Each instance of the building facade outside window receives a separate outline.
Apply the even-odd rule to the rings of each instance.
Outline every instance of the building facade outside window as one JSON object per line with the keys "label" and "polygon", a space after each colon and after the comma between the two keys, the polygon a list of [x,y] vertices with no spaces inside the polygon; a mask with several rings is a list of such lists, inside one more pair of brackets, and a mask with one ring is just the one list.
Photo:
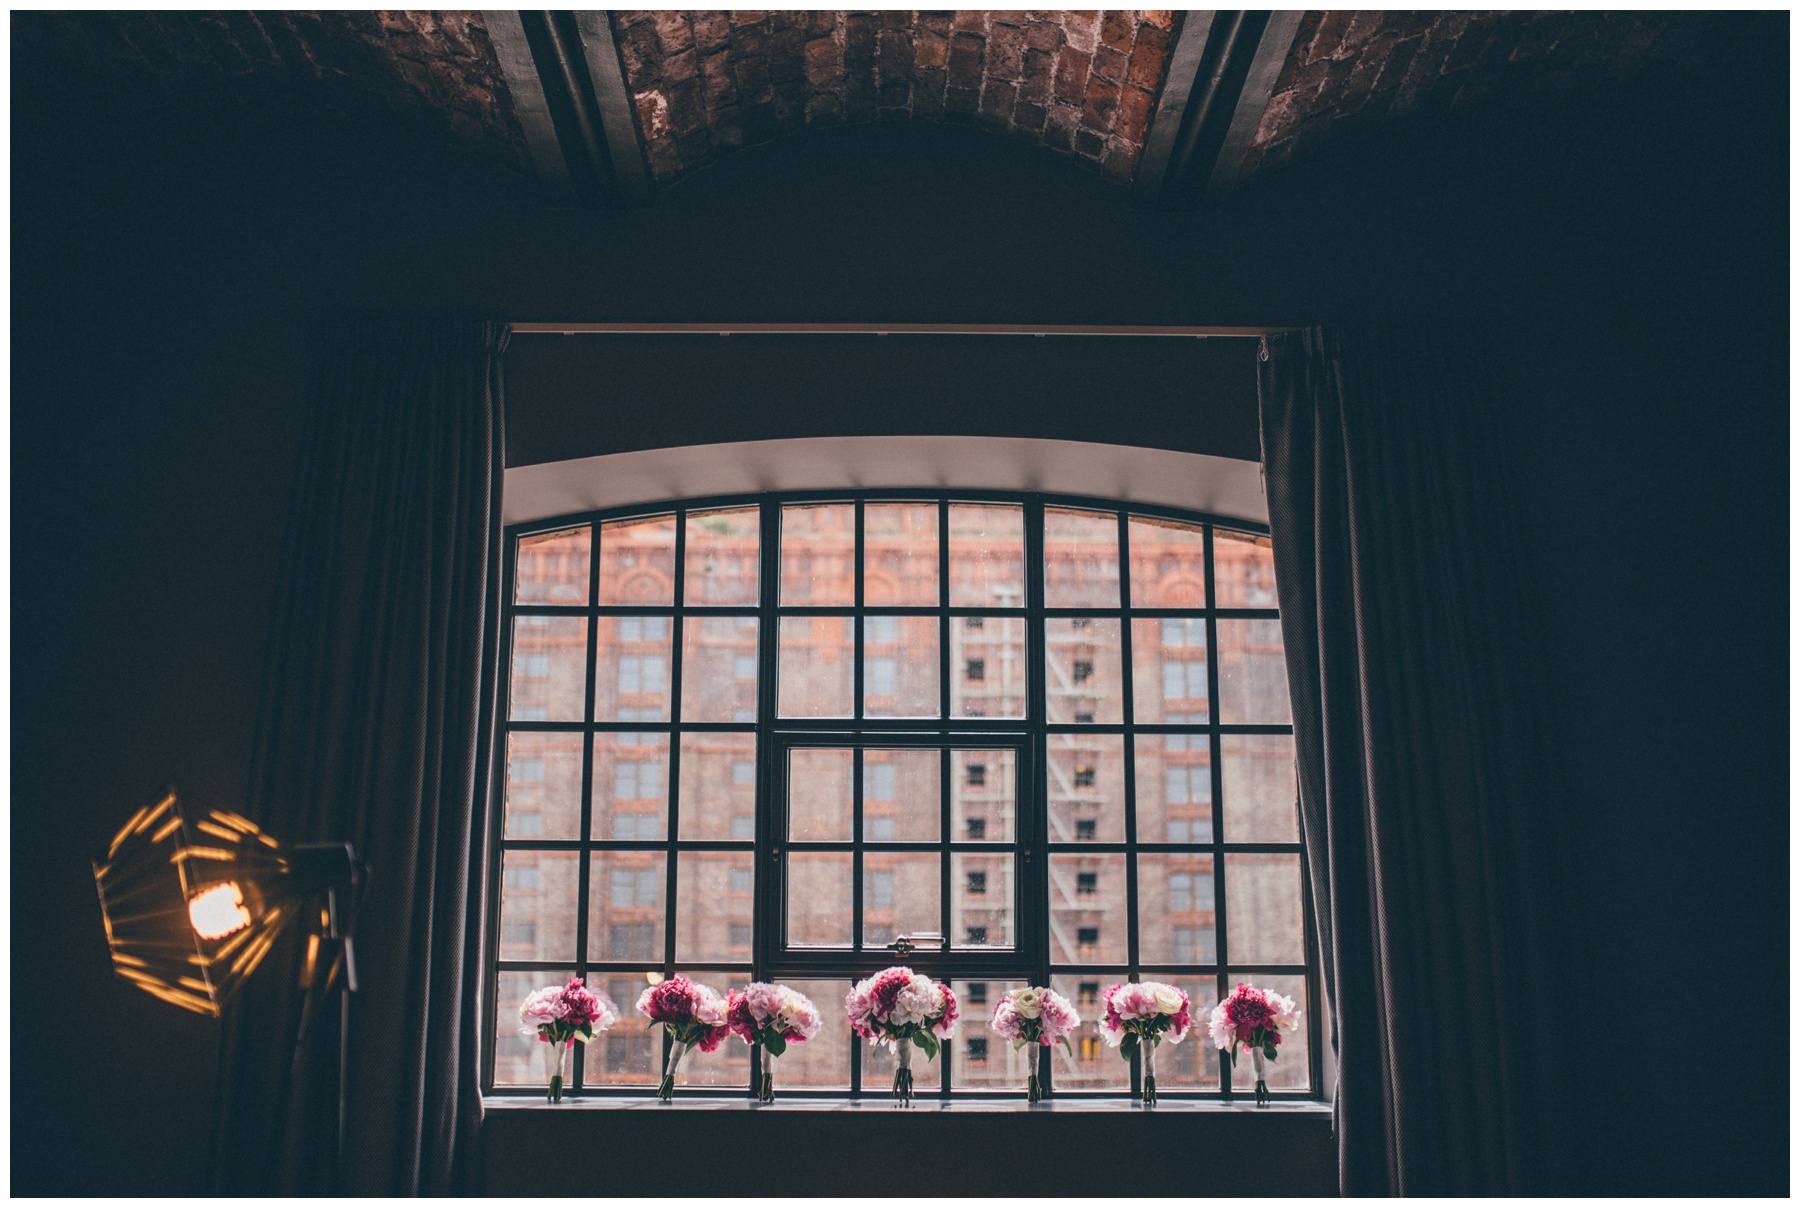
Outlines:
{"label": "building facade outside window", "polygon": [[[499,823],[486,1085],[534,1091],[545,1079],[536,1046],[516,1034],[516,1007],[530,989],[579,973],[611,994],[625,1016],[603,1046],[579,1056],[573,1081],[579,1092],[641,1094],[654,1085],[662,1041],[632,1009],[644,986],[679,972],[728,991],[758,978],[792,983],[821,1006],[827,1031],[781,1058],[783,1093],[855,1095],[891,1082],[892,1056],[853,1042],[840,1007],[850,982],[894,962],[903,936],[915,949],[903,962],[954,984],[966,1004],[963,1041],[917,1072],[921,1094],[1021,1094],[1031,1054],[986,1044],[986,1004],[1023,984],[1047,984],[1072,998],[1085,1020],[1072,1054],[1055,1048],[1046,1070],[1055,1094],[1128,1095],[1139,1076],[1094,1030],[1104,986],[1143,976],[1180,984],[1192,998],[1198,1025],[1185,1044],[1158,1050],[1159,1089],[1170,1096],[1243,1094],[1244,1076],[1224,1070],[1204,1034],[1203,1017],[1236,980],[1274,987],[1300,1003],[1306,1023],[1271,1071],[1274,1090],[1307,1097],[1318,1087],[1316,1018],[1285,674],[1267,538],[1238,524],[1086,499],[885,492],[856,498],[778,496],[668,504],[519,526],[508,535],[510,654],[498,783]],[[750,1053],[736,1041],[684,1063],[684,1084],[748,1095]]]}

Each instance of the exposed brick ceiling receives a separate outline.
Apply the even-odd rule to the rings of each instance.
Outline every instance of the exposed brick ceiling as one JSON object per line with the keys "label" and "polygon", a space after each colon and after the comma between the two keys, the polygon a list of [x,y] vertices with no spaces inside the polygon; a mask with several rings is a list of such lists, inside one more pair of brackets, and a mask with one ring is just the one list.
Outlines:
{"label": "exposed brick ceiling", "polygon": [[1758,62],[1785,75],[1785,30],[1772,46],[1767,23],[1754,14],[1705,11],[1612,12],[1604,11],[1314,11],[1305,13],[1258,129],[1245,175],[1393,118],[1480,105],[1519,108],[1557,106],[1581,90],[1605,90],[1650,71],[1677,74],[1691,80],[1725,81],[1759,73]]}
{"label": "exposed brick ceiling", "polygon": [[14,125],[34,134],[55,126],[70,110],[173,105],[257,114],[302,111],[396,123],[453,140],[515,167],[528,168],[529,158],[480,13],[464,11],[63,11],[12,14]]}
{"label": "exposed brick ceiling", "polygon": [[1075,157],[1120,182],[1131,181],[1177,31],[1177,14],[1167,11],[954,11],[852,12],[638,11],[613,13],[614,28],[654,177],[669,182],[737,148],[806,126],[889,119],[966,120]]}
{"label": "exposed brick ceiling", "polygon": [[[956,11],[858,12],[653,11],[611,13],[611,27],[639,126],[633,131],[656,182],[667,185],[736,150],[805,127],[896,119],[965,122],[1045,147],[1120,183],[1132,182],[1185,18],[1172,11]],[[140,114],[173,104],[217,114],[334,114],[412,130],[460,144],[520,172],[534,168],[518,112],[482,13],[462,11],[290,12],[62,12],[14,13],[12,54],[14,136],[58,138],[74,114]],[[1242,164],[1244,176],[1394,119],[1473,108],[1578,104],[1632,78],[1660,72],[1728,94],[1734,80],[1786,68],[1785,34],[1773,38],[1768,14],[1699,12],[1374,12],[1306,11],[1279,70]]]}

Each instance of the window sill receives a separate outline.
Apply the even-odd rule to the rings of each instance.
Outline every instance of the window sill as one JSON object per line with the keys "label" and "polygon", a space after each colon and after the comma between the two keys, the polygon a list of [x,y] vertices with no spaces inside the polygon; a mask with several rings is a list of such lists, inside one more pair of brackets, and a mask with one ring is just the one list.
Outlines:
{"label": "window sill", "polygon": [[[1331,1116],[1331,1104],[1317,1100],[1279,1100],[1262,1109],[1250,1102],[1197,1099],[1164,1099],[1151,1109],[1130,1098],[1067,1098],[1033,1104],[1017,1099],[945,1099],[922,1097],[914,1101],[913,1113],[966,1114],[993,1114],[1000,1113],[1062,1115],[1142,1113],[1157,1115],[1231,1113]],[[484,1095],[483,1106],[485,1112],[562,1111],[719,1111],[728,1112],[891,1113],[896,1110],[893,1100],[879,1097],[858,1099],[792,1096],[765,1105],[743,1097],[682,1094],[667,1104],[653,1097],[599,1096],[567,1099],[558,1105],[537,1097]]]}
{"label": "window sill", "polygon": [[611,1196],[1113,1196],[1331,1196],[1337,1193],[1337,1155],[1329,1107],[1319,1101],[1290,1099],[1260,1110],[1252,1103],[1167,1099],[1151,1109],[1125,1097],[1066,1098],[1033,1106],[1020,1099],[917,1100],[914,1110],[898,1111],[890,1099],[789,1096],[766,1106],[739,1096],[682,1093],[667,1105],[649,1096],[594,1097],[549,1104],[541,1097],[484,1096],[487,1194],[565,1198],[574,1187]]}

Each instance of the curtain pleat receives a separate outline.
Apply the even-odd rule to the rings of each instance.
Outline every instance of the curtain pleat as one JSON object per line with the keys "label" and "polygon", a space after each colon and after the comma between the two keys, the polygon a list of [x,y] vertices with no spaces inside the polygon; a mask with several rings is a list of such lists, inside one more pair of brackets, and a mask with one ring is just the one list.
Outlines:
{"label": "curtain pleat", "polygon": [[345,1161],[333,1185],[339,1061],[337,1015],[312,1021],[303,1047],[292,951],[274,953],[227,1011],[215,1131],[217,1188],[226,1194],[457,1194],[478,1189],[481,920],[485,917],[486,805],[498,665],[503,410],[500,365],[507,332],[498,324],[462,318],[343,323],[330,337],[316,382],[317,423],[296,490],[267,658],[249,805],[252,816],[285,842],[349,840],[370,871],[357,914],[358,991],[349,997]]}
{"label": "curtain pleat", "polygon": [[1325,993],[1332,1009],[1341,1190],[1348,1195],[1540,1194],[1579,1189],[1580,1049],[1589,1044],[1572,923],[1563,910],[1567,872],[1557,835],[1556,788],[1531,604],[1487,369],[1477,342],[1456,332],[1390,328],[1313,329],[1269,337],[1260,371],[1260,406],[1267,494],[1295,727],[1299,792]]}

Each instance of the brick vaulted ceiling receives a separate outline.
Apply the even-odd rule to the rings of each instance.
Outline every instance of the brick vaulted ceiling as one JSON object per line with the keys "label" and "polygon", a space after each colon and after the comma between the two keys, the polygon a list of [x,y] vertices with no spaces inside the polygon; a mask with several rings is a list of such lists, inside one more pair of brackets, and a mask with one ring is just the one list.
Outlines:
{"label": "brick vaulted ceiling", "polygon": [[966,120],[1074,156],[1123,184],[1132,180],[1173,46],[1179,15],[1169,11],[883,11],[873,12],[615,12],[613,23],[653,175],[660,182],[672,180],[738,148],[800,127],[887,119]]}
{"label": "brick vaulted ceiling", "polygon": [[433,10],[427,11],[30,12],[12,14],[14,138],[57,138],[73,114],[171,113],[171,106],[260,120],[311,113],[353,118],[459,144],[590,204],[638,201],[739,150],[804,128],[894,120],[963,123],[1040,146],[1152,201],[1183,203],[1382,123],[1471,109],[1579,105],[1635,79],[1680,80],[1728,100],[1732,80],[1785,67],[1785,25],[1754,13],[1308,11],[1255,13],[1202,10],[637,11],[555,13]]}

